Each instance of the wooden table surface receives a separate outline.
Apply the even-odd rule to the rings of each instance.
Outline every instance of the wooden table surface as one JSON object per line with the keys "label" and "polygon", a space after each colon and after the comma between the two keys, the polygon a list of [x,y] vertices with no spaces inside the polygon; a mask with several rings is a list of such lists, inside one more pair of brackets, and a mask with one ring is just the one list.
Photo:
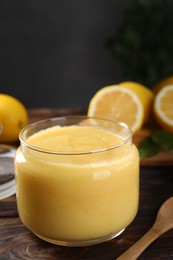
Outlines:
{"label": "wooden table surface", "polygon": [[[14,196],[0,201],[0,260],[21,259],[47,259],[72,260],[76,259],[87,260],[111,260],[115,259],[125,251],[139,239],[150,227],[153,223],[158,210],[161,205],[165,200],[173,195],[173,166],[166,166],[162,167],[154,166],[141,166],[140,181],[140,201],[138,213],[135,219],[120,236],[108,242],[93,246],[73,248],[54,245],[43,241],[38,238],[25,227],[19,219],[16,204],[16,197]],[[153,259],[173,259],[173,230],[170,230],[153,243],[139,258],[140,260]],[[73,114],[82,114],[86,112],[79,109],[37,109],[29,111],[30,121],[31,122],[50,117]]]}

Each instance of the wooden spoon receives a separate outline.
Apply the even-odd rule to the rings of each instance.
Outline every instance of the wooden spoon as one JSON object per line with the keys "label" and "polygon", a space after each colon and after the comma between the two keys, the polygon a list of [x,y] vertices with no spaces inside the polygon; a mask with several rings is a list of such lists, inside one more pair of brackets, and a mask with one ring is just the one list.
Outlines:
{"label": "wooden spoon", "polygon": [[124,253],[119,257],[118,256],[117,260],[133,260],[137,259],[146,248],[155,240],[160,236],[169,230],[173,228],[173,197],[172,197],[167,200],[164,203],[159,210],[155,221],[152,227],[145,233],[143,237],[139,240],[131,247]]}

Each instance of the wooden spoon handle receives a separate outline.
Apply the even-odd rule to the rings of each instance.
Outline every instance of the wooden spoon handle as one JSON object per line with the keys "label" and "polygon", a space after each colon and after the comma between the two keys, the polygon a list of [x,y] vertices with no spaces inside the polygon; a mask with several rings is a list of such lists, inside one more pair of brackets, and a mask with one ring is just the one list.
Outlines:
{"label": "wooden spoon handle", "polygon": [[165,232],[161,231],[159,231],[156,227],[155,229],[155,225],[154,225],[146,232],[143,237],[139,240],[131,247],[124,253],[119,257],[118,256],[117,260],[133,260],[137,259],[146,248],[155,240],[162,234]]}

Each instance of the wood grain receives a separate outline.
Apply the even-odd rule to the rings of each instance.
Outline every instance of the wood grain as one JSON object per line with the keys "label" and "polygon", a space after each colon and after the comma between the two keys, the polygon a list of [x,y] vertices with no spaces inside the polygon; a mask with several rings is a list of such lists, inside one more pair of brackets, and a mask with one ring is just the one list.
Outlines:
{"label": "wood grain", "polygon": [[30,109],[28,110],[29,120],[30,123],[37,122],[37,121],[46,119],[50,118],[63,116],[76,115],[84,115],[86,114],[86,110],[79,108],[62,108],[58,109],[54,108],[55,109],[47,108],[42,108],[38,109]]}
{"label": "wood grain", "polygon": [[[111,260],[115,259],[128,249],[131,246],[145,233],[154,222],[157,212],[161,205],[165,200],[173,195],[173,175],[172,168],[167,167],[165,172],[165,168],[142,167],[141,170],[140,198],[139,209],[138,213],[134,221],[127,228],[122,235],[108,242],[99,245],[87,247],[77,248],[63,247],[50,244],[39,239],[24,226],[18,217],[15,196],[12,196],[11,198],[0,201],[0,210],[1,214],[0,219],[0,259],[4,260],[33,259],[68,260]],[[171,260],[173,255],[173,230],[172,230],[162,236],[156,241],[140,256],[139,260],[154,259],[164,259]]]}
{"label": "wood grain", "polygon": [[[127,228],[122,235],[108,242],[99,245],[79,248],[74,248],[58,246],[50,244],[39,239],[33,234],[23,225],[18,216],[16,201],[16,197],[14,196],[0,201],[0,260],[12,260],[39,259],[52,260],[56,259],[61,260],[111,260],[115,259],[128,249],[131,246],[150,228],[154,221],[158,210],[160,206],[165,200],[173,195],[173,167],[157,167],[152,160],[152,167],[150,167],[148,162],[141,166],[140,183],[140,194],[139,209],[136,218]],[[139,258],[139,260],[154,259],[164,259],[169,260],[173,259],[173,229],[167,233],[163,235],[148,248]],[[34,109],[29,110],[30,122],[35,122],[39,120],[47,118],[72,114],[85,114],[85,111],[81,111],[80,109],[64,109],[60,110],[44,109]],[[139,143],[141,139],[149,133],[150,129],[144,128],[134,137],[137,144]]]}
{"label": "wood grain", "polygon": [[[166,151],[160,151],[157,155],[150,157],[146,157],[142,159],[140,163],[142,167],[143,166],[158,166],[160,167],[173,166],[173,151],[168,151],[164,150]],[[140,130],[133,136],[133,141],[136,145],[138,147],[141,141],[146,137],[150,135],[152,131],[156,130],[156,129],[149,126],[145,126]]]}

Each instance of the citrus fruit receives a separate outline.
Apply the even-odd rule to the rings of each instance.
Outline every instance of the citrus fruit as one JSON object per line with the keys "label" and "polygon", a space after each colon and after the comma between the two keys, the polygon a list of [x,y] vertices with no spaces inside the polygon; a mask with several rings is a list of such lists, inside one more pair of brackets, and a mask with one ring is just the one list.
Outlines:
{"label": "citrus fruit", "polygon": [[130,90],[117,85],[111,85],[113,86],[108,86],[101,89],[94,95],[89,104],[88,112],[88,116],[92,116],[99,117],[116,120],[121,121],[125,123],[130,126],[134,134],[138,129],[140,129],[143,123],[144,114],[143,107],[142,103],[141,102],[136,94]]}
{"label": "citrus fruit", "polygon": [[154,104],[153,109],[154,107],[154,115],[158,123],[161,127],[162,128],[167,131],[173,133],[173,85],[168,85],[161,89],[157,94],[155,98]]}
{"label": "citrus fruit", "polygon": [[18,136],[21,129],[27,125],[28,121],[28,117],[26,109],[22,103],[17,99],[9,95],[5,94],[0,94],[0,122],[2,125],[2,132],[0,135],[0,142],[3,143],[13,142],[18,140]]}
{"label": "citrus fruit", "polygon": [[145,86],[141,84],[135,82],[129,81],[125,81],[127,82],[123,82],[119,83],[119,85],[128,89],[132,91],[138,96],[140,100],[143,105],[144,111],[144,122],[145,124],[148,120],[149,119],[153,104],[154,96],[153,91],[148,88]]}
{"label": "citrus fruit", "polygon": [[154,86],[152,90],[153,90],[154,94],[156,94],[163,88],[168,85],[169,85],[173,84],[173,76],[168,76],[170,77],[167,77],[163,79],[157,84]]}

